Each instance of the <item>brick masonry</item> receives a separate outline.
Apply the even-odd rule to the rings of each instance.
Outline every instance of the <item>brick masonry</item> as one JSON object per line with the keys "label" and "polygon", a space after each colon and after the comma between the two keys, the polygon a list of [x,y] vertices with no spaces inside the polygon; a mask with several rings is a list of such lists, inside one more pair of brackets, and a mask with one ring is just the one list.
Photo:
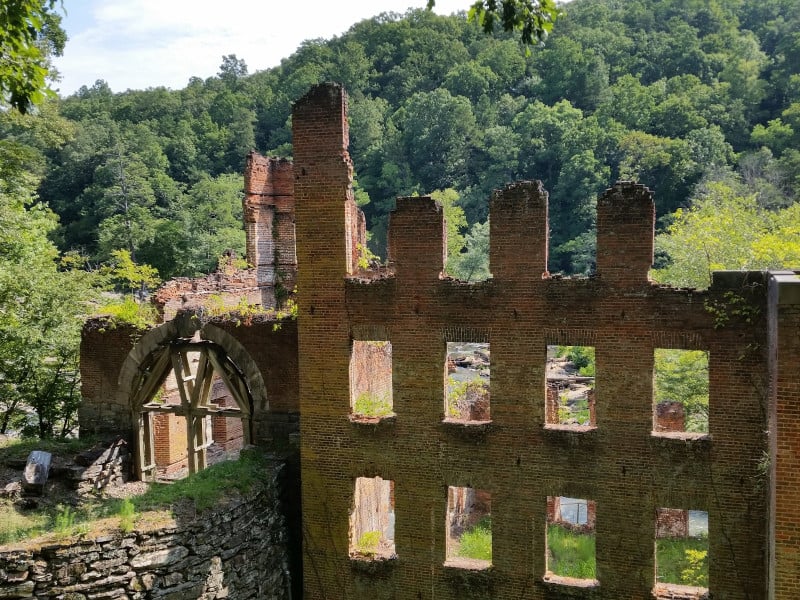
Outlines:
{"label": "brick masonry", "polygon": [[[431,198],[399,198],[389,224],[389,267],[371,273],[358,267],[365,223],[351,196],[352,168],[348,153],[347,98],[341,87],[329,83],[312,89],[293,109],[294,166],[250,155],[246,226],[262,236],[248,237],[248,256],[265,282],[275,281],[266,258],[272,252],[274,273],[296,260],[299,315],[275,333],[271,323],[218,320],[213,326],[236,340],[237,350],[263,381],[264,395],[254,412],[255,440],[272,444],[279,429],[288,438],[301,413],[303,584],[306,599],[598,598],[652,598],[655,584],[654,548],[658,508],[707,511],[709,519],[710,592],[715,599],[793,599],[800,586],[800,411],[800,278],[795,273],[718,272],[707,291],[668,288],[649,282],[655,214],[652,193],[642,185],[622,181],[607,190],[597,202],[597,274],[590,278],[558,278],[547,273],[548,197],[540,182],[518,182],[494,193],[491,203],[490,280],[472,285],[442,276],[446,244],[443,211]],[[81,430],[132,429],[125,386],[144,358],[124,332],[86,326],[82,350],[85,405],[81,410]],[[653,366],[656,347],[709,352],[709,435],[653,431]],[[563,496],[595,502],[597,582],[577,585],[547,575],[545,553],[547,498]],[[596,348],[596,369],[593,428],[552,427],[545,422],[547,345],[582,345]],[[454,340],[491,343],[491,422],[477,424],[444,422],[446,345]],[[395,558],[368,569],[348,555],[348,537],[357,477],[379,477],[393,483]],[[479,489],[491,498],[493,561],[487,570],[446,566],[448,488]],[[350,420],[352,340],[390,340],[392,395],[395,415],[374,423]],[[153,337],[151,347],[175,334],[169,323]],[[290,184],[295,205],[294,220],[284,216]],[[296,229],[296,250],[281,246]]]}
{"label": "brick masonry", "polygon": [[[491,202],[491,280],[472,285],[442,277],[446,241],[442,209],[428,198],[400,198],[391,217],[389,235],[390,276],[371,277],[356,273],[353,263],[352,167],[347,152],[346,96],[340,86],[316,86],[295,105],[293,120],[299,302],[298,316],[305,578],[305,598],[652,598],[655,583],[654,548],[657,508],[704,510],[709,514],[710,591],[716,599],[765,599],[773,586],[776,598],[789,599],[800,584],[797,494],[798,459],[798,300],[768,308],[767,286],[787,287],[765,273],[717,273],[709,291],[668,288],[650,283],[655,213],[652,193],[642,185],[620,181],[598,199],[597,275],[587,279],[556,278],[547,274],[547,194],[539,182],[519,182],[495,193]],[[653,432],[653,360],[655,348],[699,349],[710,352],[710,435]],[[597,584],[580,587],[548,576],[545,564],[545,533],[548,495],[584,498],[596,502]],[[545,366],[547,345],[589,345],[596,349],[595,428],[582,432],[545,426]],[[395,482],[396,555],[375,577],[347,557],[348,522],[356,478],[376,476]],[[491,343],[492,423],[475,427],[442,422],[446,344],[455,337]],[[383,331],[392,344],[394,416],[374,426],[348,420],[350,341],[365,331]],[[478,571],[446,567],[447,490],[450,485],[484,490],[492,497],[493,565]],[[789,439],[770,448],[770,388],[774,419]],[[768,311],[774,318],[778,338],[767,330]],[[771,487],[767,463],[778,473]],[[770,366],[780,372],[770,387]]]}

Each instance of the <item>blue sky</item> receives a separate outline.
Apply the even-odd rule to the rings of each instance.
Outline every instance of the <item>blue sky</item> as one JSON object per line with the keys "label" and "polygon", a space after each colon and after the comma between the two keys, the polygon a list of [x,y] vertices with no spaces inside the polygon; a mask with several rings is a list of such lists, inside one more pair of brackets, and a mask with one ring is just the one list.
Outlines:
{"label": "blue sky", "polygon": [[[192,75],[204,78],[215,75],[224,55],[235,54],[246,62],[250,73],[277,65],[281,59],[290,56],[305,39],[330,38],[346,31],[352,24],[383,12],[403,12],[410,7],[424,7],[426,0],[158,0],[63,0],[64,27],[69,37],[63,56],[54,61],[63,79],[54,86],[63,95],[71,94],[83,85],[91,86],[97,79],[104,79],[114,92],[160,86],[178,89],[184,87]],[[468,9],[472,0],[436,0],[436,13],[447,14]]]}

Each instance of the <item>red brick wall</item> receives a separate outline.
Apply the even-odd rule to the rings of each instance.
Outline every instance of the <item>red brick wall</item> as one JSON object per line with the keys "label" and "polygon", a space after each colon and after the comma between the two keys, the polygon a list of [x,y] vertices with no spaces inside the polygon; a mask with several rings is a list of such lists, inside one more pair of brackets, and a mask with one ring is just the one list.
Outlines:
{"label": "red brick wall", "polygon": [[[297,209],[301,434],[304,536],[306,598],[463,598],[463,581],[490,586],[492,598],[556,598],[580,596],[577,590],[544,581],[547,496],[590,498],[596,502],[597,578],[593,599],[650,598],[654,584],[655,513],[660,506],[690,507],[709,512],[710,588],[716,598],[766,598],[767,496],[757,468],[766,447],[765,277],[762,273],[719,278],[707,293],[652,285],[646,276],[652,260],[654,213],[652,194],[643,186],[621,182],[598,200],[598,275],[589,279],[552,279],[547,276],[547,196],[539,183],[517,184],[495,194],[491,206],[491,281],[470,285],[440,277],[445,243],[442,210],[427,198],[399,199],[388,234],[393,277],[350,279],[348,229],[350,165],[347,155],[346,100],[340,88],[320,85],[296,104],[293,118]],[[675,439],[653,434],[653,350],[664,347],[710,351],[710,437]],[[354,571],[346,552],[354,479],[379,475],[395,482],[397,560],[379,578]],[[545,429],[545,348],[553,344],[594,346],[597,363],[594,431],[556,431]],[[492,342],[492,424],[478,427],[442,423],[446,345],[455,330]],[[395,419],[377,426],[349,422],[348,347],[354,331],[384,330],[392,344]],[[492,497],[493,569],[488,573],[453,572],[444,562],[448,486],[482,488]],[[733,293],[753,309],[751,324],[737,311],[722,327],[705,305],[729,302]]]}
{"label": "red brick wall", "polygon": [[382,342],[355,340],[353,342],[350,364],[350,382],[351,398],[354,402],[361,394],[369,394],[377,398],[385,399],[391,402],[392,394],[392,377],[391,344],[387,342]]}
{"label": "red brick wall", "polygon": [[761,466],[770,476],[770,525],[775,530],[769,546],[770,568],[770,598],[785,600],[796,597],[800,588],[800,277],[794,272],[775,273],[770,283],[770,312],[769,316],[771,375],[769,431],[773,434],[770,440],[769,463],[762,461]]}
{"label": "red brick wall", "polygon": [[125,436],[131,441],[132,428],[131,411],[124,398],[119,395],[118,380],[120,369],[127,356],[133,347],[135,339],[140,332],[128,326],[116,326],[112,328],[104,318],[89,319],[83,327],[80,347],[81,403],[78,410],[78,415],[81,435],[101,434],[116,434]]}
{"label": "red brick wall", "polygon": [[152,415],[153,423],[153,431],[156,465],[168,473],[173,473],[188,466],[186,421],[184,417],[171,414],[156,414]]}

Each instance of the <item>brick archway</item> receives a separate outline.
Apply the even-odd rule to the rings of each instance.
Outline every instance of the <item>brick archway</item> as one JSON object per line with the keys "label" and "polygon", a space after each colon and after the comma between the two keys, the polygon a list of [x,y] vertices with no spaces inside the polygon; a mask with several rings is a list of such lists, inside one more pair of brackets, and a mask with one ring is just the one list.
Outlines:
{"label": "brick archway", "polygon": [[[241,432],[241,445],[252,444],[252,419],[254,406],[268,407],[264,382],[257,365],[240,343],[228,333],[189,314],[184,314],[144,335],[128,355],[120,371],[119,388],[127,397],[135,430],[137,475],[143,479],[154,479],[156,474],[155,420],[176,419],[185,442],[186,464],[190,474],[207,467],[207,451],[219,430],[227,422],[238,423],[236,430]],[[159,397],[165,382],[172,374],[177,392],[177,402],[166,403]],[[233,402],[221,405],[211,402],[211,392],[215,383],[223,384]]]}

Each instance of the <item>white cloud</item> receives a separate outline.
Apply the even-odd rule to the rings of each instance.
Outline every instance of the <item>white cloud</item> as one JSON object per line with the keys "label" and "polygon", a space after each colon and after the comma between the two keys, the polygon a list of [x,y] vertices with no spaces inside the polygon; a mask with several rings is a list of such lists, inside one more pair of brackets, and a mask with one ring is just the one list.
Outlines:
{"label": "white cloud", "polygon": [[[59,86],[63,94],[73,93],[81,85],[92,85],[96,79],[105,79],[114,91],[161,86],[182,88],[191,76],[208,77],[217,73],[223,55],[235,54],[246,62],[251,72],[274,66],[293,52],[303,40],[317,38],[329,38],[344,32],[356,22],[383,12],[405,12],[408,6],[423,7],[427,0],[308,0],[301,2],[241,0],[85,0],[68,6],[64,25],[70,38],[63,56],[55,62],[63,77]],[[471,0],[437,0],[436,11],[443,14],[466,9]]]}

